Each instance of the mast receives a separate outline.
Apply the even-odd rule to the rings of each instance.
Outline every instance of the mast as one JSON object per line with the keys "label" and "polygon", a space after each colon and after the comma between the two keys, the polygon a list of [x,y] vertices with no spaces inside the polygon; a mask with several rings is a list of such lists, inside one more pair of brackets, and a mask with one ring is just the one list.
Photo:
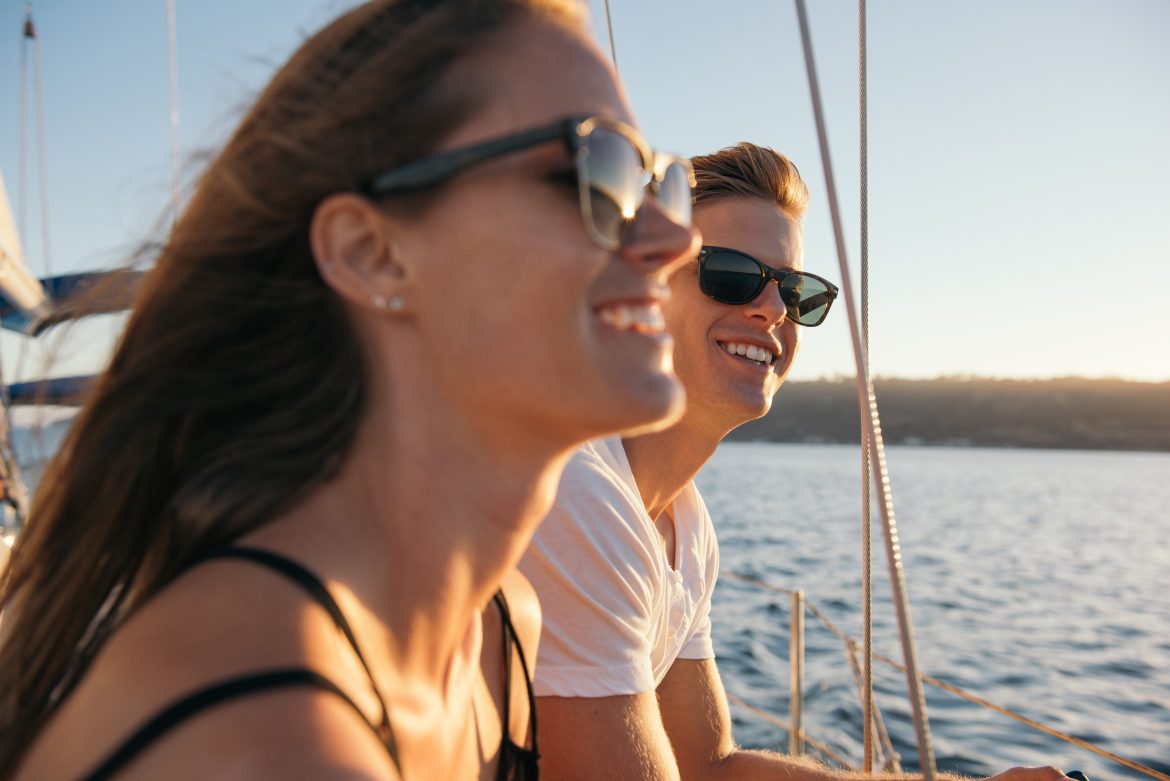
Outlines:
{"label": "mast", "polygon": [[[30,81],[27,64],[29,49],[33,54],[33,82],[35,86],[35,98],[38,168],[44,261],[47,275],[51,276],[50,233],[48,215],[47,176],[43,88],[39,40],[33,20],[31,2],[26,2],[22,29],[23,50],[21,84],[20,138],[21,212],[23,217],[27,215],[27,92]],[[0,293],[33,322],[41,320],[51,312],[51,302],[41,284],[29,271],[18,231],[12,215],[2,176],[0,174]],[[14,454],[8,391],[0,363],[0,502],[12,508],[15,518],[14,528],[4,530],[16,532],[26,517],[28,501],[27,490]],[[3,526],[9,526],[5,517]]]}
{"label": "mast", "polygon": [[[40,284],[28,271],[9,205],[2,175],[0,175],[0,290],[6,298],[31,317],[38,318],[48,312],[49,302]],[[19,530],[26,517],[28,502],[27,490],[13,450],[8,389],[0,362],[0,461],[0,502],[12,508],[14,518],[10,528],[7,516],[0,519],[0,532],[4,537]],[[0,539],[1,548],[8,539]]]}

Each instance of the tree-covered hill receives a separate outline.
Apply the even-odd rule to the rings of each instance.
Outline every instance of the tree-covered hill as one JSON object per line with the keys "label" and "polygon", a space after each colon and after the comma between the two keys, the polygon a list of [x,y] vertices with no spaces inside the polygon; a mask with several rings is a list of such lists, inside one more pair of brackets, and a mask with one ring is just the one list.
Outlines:
{"label": "tree-covered hill", "polygon": [[[1170,451],[1170,382],[1157,383],[1071,378],[1040,380],[947,379],[923,380],[878,379],[875,384],[885,443],[932,444],[1058,448]],[[737,429],[730,439],[837,443],[858,442],[861,433],[854,381],[850,379],[785,383],[768,416]]]}

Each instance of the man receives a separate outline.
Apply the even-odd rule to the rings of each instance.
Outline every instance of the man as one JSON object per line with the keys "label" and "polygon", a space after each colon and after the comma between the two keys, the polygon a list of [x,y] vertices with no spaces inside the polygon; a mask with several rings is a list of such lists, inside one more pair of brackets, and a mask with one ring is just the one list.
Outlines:
{"label": "man", "polygon": [[[686,412],[674,426],[655,434],[590,443],[577,451],[561,482],[556,507],[538,531],[521,567],[541,598],[543,625],[535,677],[543,775],[549,779],[782,779],[835,780],[848,776],[788,755],[738,749],[732,740],[729,710],[711,647],[710,605],[720,561],[713,526],[693,479],[731,429],[766,414],[798,351],[801,323],[819,324],[836,290],[819,278],[785,275],[802,268],[802,218],[809,194],[796,169],[785,157],[769,149],[745,143],[694,160],[697,182],[694,220],[704,235],[701,259],[675,274],[664,316],[675,341],[674,366],[687,392]],[[1058,770],[1007,771],[1020,781],[1048,781],[1062,777]],[[780,289],[802,299],[786,308]]]}

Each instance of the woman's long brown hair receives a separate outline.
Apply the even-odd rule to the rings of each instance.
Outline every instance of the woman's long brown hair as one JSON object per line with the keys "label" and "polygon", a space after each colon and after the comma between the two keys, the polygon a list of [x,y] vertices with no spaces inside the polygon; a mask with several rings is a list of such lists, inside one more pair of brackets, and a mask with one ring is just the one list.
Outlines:
{"label": "woman's long brown hair", "polygon": [[357,7],[309,39],[273,79],[203,176],[143,283],[116,351],[42,480],[0,586],[0,777],[12,776],[35,736],[82,675],[113,629],[208,549],[223,545],[267,522],[336,473],[345,458],[364,407],[363,359],[342,306],[316,273],[307,230],[316,205],[331,192],[358,190],[375,172],[429,152],[474,109],[471,87],[446,78],[450,65],[480,41],[524,14],[538,14],[578,26],[581,12],[568,0],[382,0]]}

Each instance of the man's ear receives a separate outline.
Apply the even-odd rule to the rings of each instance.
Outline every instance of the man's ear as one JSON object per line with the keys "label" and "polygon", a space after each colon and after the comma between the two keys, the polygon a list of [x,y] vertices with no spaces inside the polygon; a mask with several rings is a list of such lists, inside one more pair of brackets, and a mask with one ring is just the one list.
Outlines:
{"label": "man's ear", "polygon": [[310,224],[310,246],[321,277],[337,294],[353,305],[361,308],[397,313],[405,312],[413,279],[411,270],[396,253],[393,239],[394,225],[376,206],[363,197],[352,193],[336,193],[326,197],[316,208]]}

